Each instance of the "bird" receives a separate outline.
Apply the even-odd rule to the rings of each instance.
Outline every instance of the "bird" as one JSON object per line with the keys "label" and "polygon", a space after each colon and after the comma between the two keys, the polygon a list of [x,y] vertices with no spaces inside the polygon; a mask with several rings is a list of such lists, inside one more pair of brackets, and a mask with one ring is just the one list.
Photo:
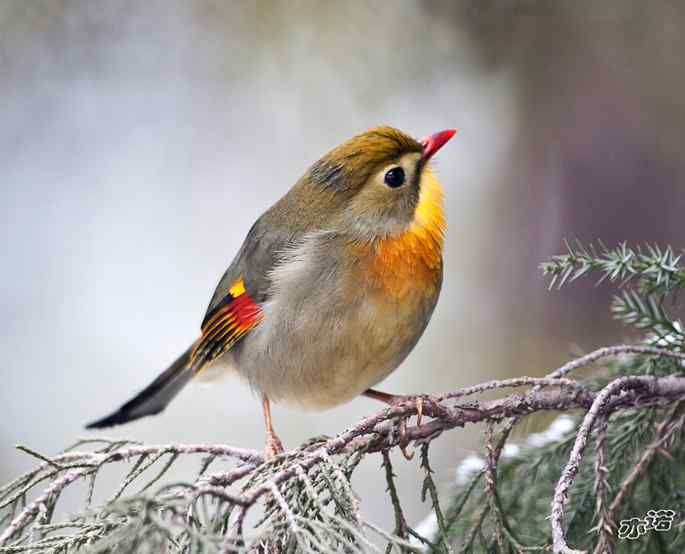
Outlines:
{"label": "bird", "polygon": [[418,140],[391,126],[380,125],[347,139],[311,165],[293,187],[254,222],[236,256],[218,283],[200,327],[200,336],[164,372],[133,398],[112,413],[85,426],[89,429],[107,428],[161,412],[191,379],[211,368],[211,373],[235,372],[245,379],[261,401],[266,430],[265,457],[271,458],[284,451],[271,417],[271,402],[281,402],[308,410],[326,410],[362,395],[391,404],[405,398],[372,388],[396,369],[413,349],[429,322],[439,297],[443,279],[443,245],[446,228],[442,186],[429,163],[438,150],[455,135],[456,129],[447,129]]}

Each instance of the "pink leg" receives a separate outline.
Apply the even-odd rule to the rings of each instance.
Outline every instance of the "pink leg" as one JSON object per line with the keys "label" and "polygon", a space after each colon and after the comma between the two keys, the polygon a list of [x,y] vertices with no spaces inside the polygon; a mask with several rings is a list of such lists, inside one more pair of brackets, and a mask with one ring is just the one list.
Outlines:
{"label": "pink leg", "polygon": [[264,394],[262,394],[262,403],[264,418],[266,426],[265,458],[268,460],[283,452],[284,449],[281,441],[274,431],[270,408],[270,403],[268,397]]}

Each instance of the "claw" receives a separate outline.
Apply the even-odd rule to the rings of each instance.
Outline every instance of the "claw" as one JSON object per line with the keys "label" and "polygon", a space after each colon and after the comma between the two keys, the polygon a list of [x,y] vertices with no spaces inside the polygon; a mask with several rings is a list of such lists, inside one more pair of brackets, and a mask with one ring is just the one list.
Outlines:
{"label": "claw", "polygon": [[[404,402],[414,401],[416,408],[416,425],[421,426],[424,410],[424,406],[426,402],[430,405],[429,413],[437,413],[442,409],[440,405],[425,395],[407,396],[393,395],[372,389],[368,389],[363,395],[383,402],[391,406]],[[407,437],[407,417],[400,419],[399,426],[399,445],[404,457],[408,460],[413,459],[415,453],[408,450],[409,439]]]}
{"label": "claw", "polygon": [[[404,417],[400,422],[400,448],[405,459],[410,460],[414,458],[415,452],[407,450],[409,441],[407,437],[407,421]],[[414,399],[415,401],[416,409],[417,413],[416,426],[420,426],[422,422],[424,399],[422,396],[418,396]]]}
{"label": "claw", "polygon": [[409,450],[408,451],[408,447],[409,441],[407,437],[407,422],[406,418],[402,418],[399,423],[399,443],[400,449],[405,459],[409,461],[414,458],[414,452]]}

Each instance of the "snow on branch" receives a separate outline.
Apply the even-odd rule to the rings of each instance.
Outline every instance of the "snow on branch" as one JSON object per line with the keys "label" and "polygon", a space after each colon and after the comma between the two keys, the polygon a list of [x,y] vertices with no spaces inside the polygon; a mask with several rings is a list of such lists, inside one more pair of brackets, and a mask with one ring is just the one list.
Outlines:
{"label": "snow on branch", "polygon": [[[670,439],[684,426],[685,375],[621,375],[598,386],[567,377],[574,370],[609,358],[669,359],[682,367],[685,354],[650,346],[619,345],[603,348],[569,362],[542,378],[525,377],[492,381],[442,394],[418,396],[370,415],[333,438],[316,438],[271,460],[264,460],[260,452],[222,445],[146,445],[114,440],[83,440],[59,455],[48,456],[19,447],[42,462],[35,468],[0,489],[0,552],[81,552],[86,545],[93,552],[135,552],[262,551],[349,552],[379,551],[380,543],[401,551],[454,551],[453,529],[463,505],[443,506],[431,474],[428,449],[433,441],[452,429],[475,423],[486,423],[486,462],[480,475],[485,475],[485,499],[473,524],[459,536],[463,551],[471,548],[488,514],[492,519],[493,538],[500,551],[532,549],[517,537],[502,503],[498,466],[506,440],[515,424],[525,416],[545,411],[585,412],[564,467],[560,466],[549,512],[548,532],[554,551],[567,554],[580,552],[569,546],[565,534],[565,509],[593,430],[602,434],[613,413],[650,407],[670,410],[657,428],[657,434],[627,476],[611,504],[597,503],[597,515],[602,524],[596,529],[597,545],[610,542],[619,504],[656,454],[667,450]],[[438,528],[425,537],[407,523],[396,488],[390,452],[407,443],[420,451],[419,471],[423,473],[422,498],[429,498]],[[390,501],[395,512],[395,529],[388,532],[361,515],[360,506],[363,501],[352,489],[351,478],[361,459],[380,452]],[[97,476],[106,466],[126,464],[128,469],[118,488],[93,506]],[[164,474],[182,457],[201,455],[199,474],[183,483],[163,483]],[[66,518],[57,507],[64,490],[78,482],[87,483],[83,512]],[[511,388],[526,388],[494,400],[474,400],[465,398],[488,390]],[[424,420],[400,433],[399,422],[415,416],[420,397]],[[595,463],[595,492],[602,494],[604,463]],[[599,457],[604,453],[601,439],[593,443]],[[498,438],[494,430],[496,424],[503,425]]]}

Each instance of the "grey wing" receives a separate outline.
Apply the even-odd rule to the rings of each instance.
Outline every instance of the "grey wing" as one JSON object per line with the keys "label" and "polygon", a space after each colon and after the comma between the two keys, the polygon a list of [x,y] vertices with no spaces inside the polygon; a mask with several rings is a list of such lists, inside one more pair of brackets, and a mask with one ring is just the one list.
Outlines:
{"label": "grey wing", "polygon": [[257,220],[248,233],[244,242],[235,258],[219,282],[208,307],[203,323],[203,327],[209,316],[220,305],[231,298],[229,291],[238,279],[242,276],[246,290],[258,305],[268,299],[271,283],[271,272],[277,265],[284,254],[302,240],[309,232],[320,229],[328,224],[324,209],[313,210],[306,181],[300,181]]}
{"label": "grey wing", "polygon": [[281,255],[291,245],[297,241],[302,232],[288,231],[272,224],[269,211],[257,220],[248,233],[244,242],[235,258],[220,280],[208,306],[202,327],[214,311],[226,299],[231,297],[229,290],[241,276],[244,282],[245,288],[255,302],[260,304],[267,300],[271,283],[270,278],[271,271],[277,264]]}

